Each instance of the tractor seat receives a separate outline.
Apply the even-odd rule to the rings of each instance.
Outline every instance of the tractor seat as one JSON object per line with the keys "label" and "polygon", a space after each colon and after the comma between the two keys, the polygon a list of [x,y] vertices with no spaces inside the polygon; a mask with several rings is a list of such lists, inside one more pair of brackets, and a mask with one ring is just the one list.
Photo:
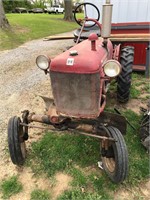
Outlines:
{"label": "tractor seat", "polygon": [[[99,38],[101,34],[100,35],[100,30],[98,26],[96,25],[90,28],[86,28],[86,26],[83,30],[82,34],[81,35],[80,42],[88,38],[91,33],[96,33],[98,36]],[[76,42],[77,39],[79,35],[81,28],[80,28],[74,31],[74,37],[75,37],[74,41]]]}

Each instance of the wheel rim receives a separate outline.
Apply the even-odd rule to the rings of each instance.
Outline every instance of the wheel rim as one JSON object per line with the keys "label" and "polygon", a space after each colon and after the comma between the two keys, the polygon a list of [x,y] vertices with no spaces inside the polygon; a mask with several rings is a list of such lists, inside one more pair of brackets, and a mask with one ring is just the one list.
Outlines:
{"label": "wheel rim", "polygon": [[113,158],[109,158],[103,157],[103,159],[108,170],[112,173],[115,171],[116,166],[115,159]]}
{"label": "wheel rim", "polygon": [[105,171],[108,176],[112,181],[116,183],[120,183],[124,181],[126,178],[128,174],[128,153],[124,138],[123,137],[120,131],[116,128],[112,126],[108,126],[105,130],[106,132],[105,136],[113,138],[116,141],[102,140],[101,143],[101,157],[104,171]]}
{"label": "wheel rim", "polygon": [[104,146],[105,146],[105,153],[106,154],[102,155],[102,160],[105,165],[105,167],[107,170],[108,171],[111,173],[114,173],[116,169],[116,164],[117,166],[116,162],[115,151],[114,153],[115,147],[115,142],[114,144],[106,142]]}
{"label": "wheel rim", "polygon": [[26,157],[26,147],[25,142],[21,142],[23,143],[20,143],[20,146],[23,158],[25,159]]}

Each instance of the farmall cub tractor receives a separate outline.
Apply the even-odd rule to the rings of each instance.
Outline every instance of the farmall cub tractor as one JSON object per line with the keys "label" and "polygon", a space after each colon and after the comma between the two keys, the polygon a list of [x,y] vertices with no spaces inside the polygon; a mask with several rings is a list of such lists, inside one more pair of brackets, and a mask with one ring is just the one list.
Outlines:
{"label": "farmall cub tractor", "polygon": [[[84,135],[88,137],[90,136],[100,140],[100,147],[101,165],[112,181],[116,183],[122,182],[127,177],[128,171],[128,157],[127,148],[123,136],[126,132],[126,121],[124,117],[117,114],[105,112],[104,110],[106,103],[106,95],[108,87],[112,79],[116,79],[118,85],[117,88],[117,97],[120,102],[126,102],[129,98],[129,92],[131,81],[131,77],[133,57],[133,47],[126,47],[120,50],[120,45],[114,47],[110,39],[112,4],[111,6],[110,1],[106,1],[106,5],[103,5],[102,28],[99,22],[99,12],[96,6],[90,3],[84,3],[77,7],[74,13],[76,21],[81,25],[80,32],[75,45],[53,59],[48,58],[47,56],[41,55],[37,57],[36,62],[37,66],[50,76],[51,84],[53,95],[53,99],[46,97],[42,97],[45,102],[47,112],[43,115],[38,115],[27,110],[23,111],[22,119],[15,117],[10,118],[8,125],[8,138],[9,150],[12,162],[17,165],[21,165],[24,163],[26,156],[25,141],[28,140],[28,128],[39,128],[31,123],[34,122],[38,122],[46,124],[48,129],[73,132]],[[96,26],[100,28],[101,37],[98,37],[96,33],[91,33],[88,38],[80,42],[84,29],[90,27],[89,22],[92,22],[92,26]],[[98,13],[98,17],[95,19],[87,17],[86,6],[92,6]],[[84,19],[76,19],[77,9],[83,6],[85,15]]]}

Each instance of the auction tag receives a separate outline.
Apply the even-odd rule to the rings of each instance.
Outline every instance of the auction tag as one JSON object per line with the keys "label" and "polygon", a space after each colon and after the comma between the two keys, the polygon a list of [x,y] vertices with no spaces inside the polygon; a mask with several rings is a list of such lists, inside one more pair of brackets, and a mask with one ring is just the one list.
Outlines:
{"label": "auction tag", "polygon": [[74,58],[68,58],[67,61],[66,65],[71,66],[73,66],[74,62]]}

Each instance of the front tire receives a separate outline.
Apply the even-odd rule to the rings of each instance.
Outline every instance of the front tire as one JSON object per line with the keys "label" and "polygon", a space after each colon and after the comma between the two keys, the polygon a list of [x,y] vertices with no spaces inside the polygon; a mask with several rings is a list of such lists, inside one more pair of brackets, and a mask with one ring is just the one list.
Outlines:
{"label": "front tire", "polygon": [[13,163],[13,164],[18,165],[18,166],[23,165],[24,162],[26,157],[26,151],[24,137],[23,130],[23,126],[20,125],[21,120],[20,119],[20,118],[15,116],[15,117],[10,118],[9,122],[8,123],[8,144],[10,156]]}
{"label": "front tire", "polygon": [[122,71],[118,77],[117,80],[117,98],[119,102],[125,103],[129,100],[130,92],[131,83],[132,67],[134,59],[134,47],[129,46],[125,46],[127,47],[122,48],[120,58],[120,63],[122,67]]}
{"label": "front tire", "polygon": [[107,133],[106,136],[109,137],[113,138],[116,142],[111,142],[105,141],[105,143],[102,142],[101,147],[102,164],[104,169],[106,173],[113,182],[118,183],[123,182],[126,178],[128,174],[128,154],[126,145],[123,137],[121,133],[117,128],[111,126],[106,128]]}

